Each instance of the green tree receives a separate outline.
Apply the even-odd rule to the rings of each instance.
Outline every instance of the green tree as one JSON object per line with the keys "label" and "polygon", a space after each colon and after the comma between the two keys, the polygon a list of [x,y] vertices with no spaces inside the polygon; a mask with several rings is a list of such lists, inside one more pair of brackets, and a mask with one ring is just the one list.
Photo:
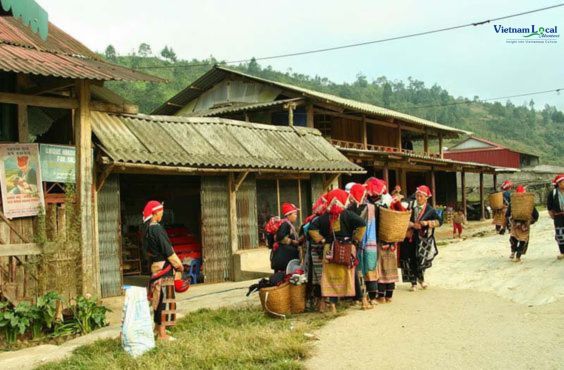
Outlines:
{"label": "green tree", "polygon": [[110,61],[115,62],[117,59],[117,54],[115,49],[113,45],[109,44],[107,47],[104,54],[106,59]]}
{"label": "green tree", "polygon": [[149,44],[145,43],[141,43],[138,49],[138,54],[142,57],[147,57],[151,55],[152,53],[151,47]]}
{"label": "green tree", "polygon": [[162,50],[160,54],[163,58],[172,62],[177,62],[177,58],[176,53],[172,50],[174,49],[167,47],[169,46],[165,46]]}

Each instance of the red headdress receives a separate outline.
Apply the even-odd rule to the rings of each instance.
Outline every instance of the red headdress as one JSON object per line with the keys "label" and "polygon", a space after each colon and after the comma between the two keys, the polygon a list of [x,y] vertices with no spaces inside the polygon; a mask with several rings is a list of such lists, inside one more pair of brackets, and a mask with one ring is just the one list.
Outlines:
{"label": "red headdress", "polygon": [[341,189],[334,189],[327,193],[328,206],[327,207],[327,212],[333,216],[337,216],[344,211],[347,205],[349,197],[349,194],[345,191]]}
{"label": "red headdress", "polygon": [[525,187],[522,185],[518,185],[516,188],[516,193],[525,193],[526,191]]}
{"label": "red headdress", "polygon": [[156,213],[164,208],[163,204],[157,201],[151,200],[145,206],[143,212],[143,222],[146,222],[151,219],[152,215]]}
{"label": "red headdress", "polygon": [[382,180],[374,177],[371,177],[365,181],[365,185],[367,190],[368,195],[373,196],[378,196],[386,193],[387,191],[387,187],[385,181]]}
{"label": "red headdress", "polygon": [[284,217],[285,217],[293,213],[297,213],[299,210],[294,204],[290,203],[283,203],[281,209],[282,207],[282,213]]}
{"label": "red headdress", "polygon": [[359,204],[363,203],[367,193],[366,187],[360,184],[354,184],[351,188],[349,193],[351,197],[355,202]]}
{"label": "red headdress", "polygon": [[428,198],[432,196],[432,193],[429,187],[425,185],[422,185],[416,188],[416,193],[420,193],[427,197]]}
{"label": "red headdress", "polygon": [[501,189],[505,191],[513,188],[513,184],[510,180],[506,180],[502,183],[501,188]]}
{"label": "red headdress", "polygon": [[564,181],[564,174],[560,174],[556,176],[552,182],[553,185],[557,186],[559,182]]}

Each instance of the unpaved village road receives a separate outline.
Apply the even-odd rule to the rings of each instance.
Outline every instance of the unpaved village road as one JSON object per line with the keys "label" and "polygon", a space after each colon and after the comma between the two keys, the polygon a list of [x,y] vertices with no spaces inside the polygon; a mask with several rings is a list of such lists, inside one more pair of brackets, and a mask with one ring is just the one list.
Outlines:
{"label": "unpaved village road", "polygon": [[533,228],[529,251],[520,264],[509,262],[508,236],[489,235],[481,238],[474,238],[442,247],[433,268],[428,271],[427,279],[432,286],[426,291],[408,292],[406,284],[398,284],[393,303],[381,305],[369,311],[351,310],[328,324],[317,333],[319,337],[314,356],[307,361],[306,366],[312,369],[359,369],[363,368],[422,369],[438,368],[477,369],[564,369],[564,261],[556,261],[557,248],[553,238],[552,223],[545,212],[541,212],[541,219]]}

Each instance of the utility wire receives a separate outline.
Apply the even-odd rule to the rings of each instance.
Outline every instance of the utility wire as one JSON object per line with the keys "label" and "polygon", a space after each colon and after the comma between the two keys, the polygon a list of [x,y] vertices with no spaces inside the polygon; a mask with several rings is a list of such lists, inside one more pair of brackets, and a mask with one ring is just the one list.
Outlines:
{"label": "utility wire", "polygon": [[442,107],[458,105],[466,104],[470,104],[478,102],[485,102],[499,100],[503,100],[512,98],[516,98],[526,96],[538,95],[543,94],[552,93],[556,92],[558,95],[564,88],[559,88],[555,89],[534,92],[524,93],[514,95],[498,97],[484,99],[480,99],[476,101],[472,100],[468,100],[450,103],[444,104],[433,105],[423,106],[415,106],[407,108],[409,109],[418,109],[427,108]]}
{"label": "utility wire", "polygon": [[[261,57],[228,61],[222,63],[227,64],[237,64],[250,62],[251,60],[260,61],[284,58],[332,51],[345,49],[398,40],[416,37],[471,27],[480,26],[488,23],[512,18],[553,9],[564,6],[564,3],[554,5],[550,6],[504,16],[465,24],[426,31],[398,36],[375,40],[343,45],[332,47],[315,49],[311,50]],[[210,62],[204,63],[185,65],[153,66],[141,66],[135,68],[137,69],[157,69],[180,68],[188,68],[206,66],[214,64]]]}

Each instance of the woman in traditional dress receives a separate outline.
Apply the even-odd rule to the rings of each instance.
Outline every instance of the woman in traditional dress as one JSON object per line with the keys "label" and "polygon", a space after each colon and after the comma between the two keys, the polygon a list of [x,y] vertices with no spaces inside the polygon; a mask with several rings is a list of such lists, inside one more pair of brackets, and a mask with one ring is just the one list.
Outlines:
{"label": "woman in traditional dress", "polygon": [[[511,191],[513,188],[513,184],[510,180],[505,180],[500,187],[503,192],[503,208],[498,210],[493,210],[493,220],[492,222],[495,226],[496,230],[500,235],[504,235],[506,230],[507,221],[505,216],[507,211],[507,209],[510,203],[510,199]],[[467,210],[462,210],[465,212]]]}
{"label": "woman in traditional dress", "polygon": [[145,228],[143,242],[143,247],[151,263],[151,271],[152,275],[150,279],[149,292],[149,297],[154,314],[155,331],[157,332],[157,338],[163,340],[175,340],[166,333],[166,328],[175,325],[176,315],[175,287],[174,283],[175,277],[175,270],[181,273],[184,269],[180,260],[173,250],[172,245],[163,226],[159,223],[162,219],[164,208],[162,204],[156,201],[149,201],[146,205],[143,212],[143,220]]}
{"label": "woman in traditional dress", "polygon": [[321,295],[321,289],[320,284],[322,272],[323,250],[323,244],[315,243],[309,235],[309,230],[312,221],[325,213],[327,206],[327,202],[326,195],[321,195],[312,206],[312,214],[305,219],[299,234],[304,236],[306,241],[305,266],[305,271],[307,278],[307,293],[309,307],[319,307]]}
{"label": "woman in traditional dress", "polygon": [[366,202],[367,191],[366,186],[356,183],[350,187],[350,204],[349,209],[361,217],[367,224],[366,231],[361,243],[358,245],[357,254],[358,263],[356,267],[355,286],[356,294],[355,298],[361,305],[364,310],[374,307],[369,302],[367,295],[377,295],[377,281],[376,270],[377,264],[376,213],[375,206]]}
{"label": "woman in traditional dress", "polygon": [[[510,259],[515,262],[521,262],[521,256],[527,253],[530,234],[530,226],[538,220],[539,214],[534,206],[530,218],[526,220],[517,220],[512,217],[512,213],[511,204],[509,204],[506,214],[507,224],[510,231],[510,242],[511,250]],[[516,193],[525,193],[526,189],[520,184],[516,189]]]}
{"label": "woman in traditional dress", "polygon": [[427,186],[423,185],[416,188],[415,201],[411,202],[408,208],[412,210],[407,236],[401,246],[400,257],[403,279],[404,282],[411,282],[411,291],[416,291],[418,281],[422,288],[426,289],[428,285],[424,278],[424,271],[432,266],[432,261],[438,253],[434,236],[434,229],[442,224],[442,221],[433,207],[428,203],[428,199],[433,195]]}
{"label": "woman in traditional dress", "polygon": [[289,262],[294,259],[300,259],[300,251],[299,253],[300,240],[298,234],[294,225],[297,220],[299,210],[293,203],[282,203],[282,212],[283,218],[277,231],[275,237],[275,242],[272,250],[271,267],[275,272],[282,271],[286,272],[286,268]]}
{"label": "woman in traditional dress", "polygon": [[558,174],[553,181],[554,189],[548,194],[547,201],[547,207],[550,217],[554,220],[555,234],[555,238],[559,248],[560,253],[556,258],[560,260],[564,260],[564,174]]}
{"label": "woman in traditional dress", "polygon": [[[328,262],[334,251],[333,242],[337,239],[339,243],[346,244],[353,242],[358,245],[362,240],[366,229],[366,223],[361,217],[346,208],[349,200],[349,194],[340,189],[334,189],[327,194],[328,207],[326,213],[312,221],[309,230],[309,234],[313,241],[324,245],[323,271],[321,279],[321,287],[322,297],[329,299],[331,312],[336,312],[336,303],[339,297],[355,297],[355,270],[354,265],[349,266]],[[326,303],[322,300],[319,310],[324,311]],[[356,256],[356,247],[352,245],[351,255]]]}

